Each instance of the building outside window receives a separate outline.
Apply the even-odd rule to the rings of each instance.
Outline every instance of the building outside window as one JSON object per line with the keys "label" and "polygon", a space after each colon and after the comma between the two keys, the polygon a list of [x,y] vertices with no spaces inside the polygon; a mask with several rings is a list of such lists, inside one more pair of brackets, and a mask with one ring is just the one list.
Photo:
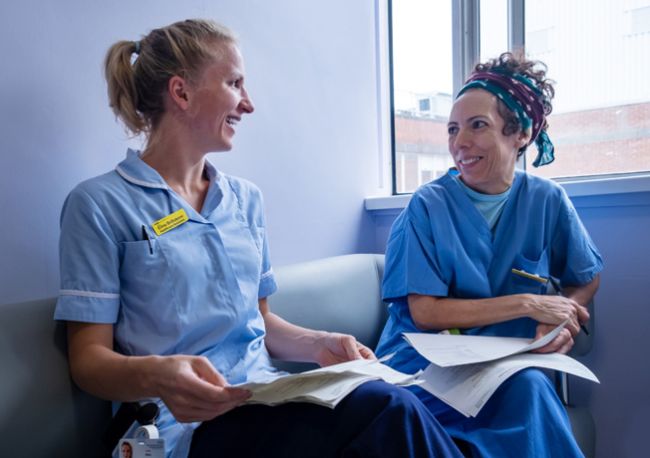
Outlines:
{"label": "building outside window", "polygon": [[[527,57],[545,62],[549,68],[548,77],[556,81],[553,113],[549,118],[549,134],[556,147],[556,159],[553,164],[536,169],[531,165],[535,155],[534,145],[527,156],[525,167],[531,173],[557,179],[650,172],[650,85],[646,82],[650,69],[650,0],[525,0],[523,17],[509,19],[524,21],[525,50]],[[452,54],[459,51],[452,49],[452,1],[392,0],[391,5],[395,192],[401,193],[413,192],[417,187],[444,174],[453,163],[448,153],[446,125],[452,102]],[[480,61],[495,57],[508,48],[508,0],[480,0],[480,30],[469,31],[480,36]]]}

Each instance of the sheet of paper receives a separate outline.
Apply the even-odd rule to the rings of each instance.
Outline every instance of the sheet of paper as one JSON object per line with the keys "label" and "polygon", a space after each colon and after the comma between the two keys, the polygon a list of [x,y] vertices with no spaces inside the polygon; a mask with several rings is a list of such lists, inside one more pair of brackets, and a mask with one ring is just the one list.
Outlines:
{"label": "sheet of paper", "polygon": [[349,393],[363,383],[372,380],[383,380],[389,383],[404,386],[419,383],[418,374],[412,375],[401,373],[387,366],[380,361],[370,360],[355,360],[347,362],[296,374],[292,374],[267,380],[250,382],[236,386],[252,391],[253,395],[246,403],[260,403],[270,405],[275,405],[287,402],[309,402],[327,406],[332,408]]}
{"label": "sheet of paper", "polygon": [[287,380],[279,379],[272,383],[264,385],[256,385],[247,387],[253,392],[253,396],[245,402],[251,404],[259,403],[269,405],[275,405],[290,402],[309,402],[333,408],[348,394],[360,385],[376,378],[367,375],[344,372],[345,373],[323,373],[306,377],[300,377]]}
{"label": "sheet of paper", "polygon": [[433,364],[429,365],[421,376],[423,382],[420,387],[430,392],[466,416],[476,416],[481,409],[500,385],[516,372],[528,367],[539,367],[558,370],[568,373],[599,383],[597,377],[585,366],[579,362],[565,355],[555,353],[551,354],[545,354],[525,353],[490,362],[450,367],[440,367]]}
{"label": "sheet of paper", "polygon": [[536,341],[531,339],[504,337],[419,333],[403,333],[406,340],[424,357],[432,363],[444,367],[478,363],[496,360],[508,356],[533,350],[542,347],[553,340],[561,331],[566,323],[562,323],[551,332]]}

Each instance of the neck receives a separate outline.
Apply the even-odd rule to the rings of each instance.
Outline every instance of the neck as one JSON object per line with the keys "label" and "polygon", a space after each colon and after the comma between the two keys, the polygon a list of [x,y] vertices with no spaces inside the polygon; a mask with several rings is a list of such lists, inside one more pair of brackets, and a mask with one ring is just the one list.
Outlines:
{"label": "neck", "polygon": [[163,121],[159,127],[153,132],[141,157],[143,161],[156,170],[170,187],[190,205],[200,212],[209,186],[209,181],[204,172],[205,168],[205,153],[195,146],[189,137],[183,134],[183,130]]}
{"label": "neck", "polygon": [[473,190],[482,194],[490,195],[494,195],[501,194],[507,191],[512,185],[514,181],[514,177],[515,173],[513,168],[512,174],[507,178],[503,178],[497,181],[493,181],[482,183],[469,183],[463,178],[462,174],[458,176],[462,182],[468,187]]}
{"label": "neck", "polygon": [[141,156],[142,160],[158,172],[172,189],[190,191],[194,188],[201,187],[204,181],[205,153],[196,148],[182,129],[177,128],[178,124],[166,122],[167,118],[163,118],[162,122],[152,134]]}

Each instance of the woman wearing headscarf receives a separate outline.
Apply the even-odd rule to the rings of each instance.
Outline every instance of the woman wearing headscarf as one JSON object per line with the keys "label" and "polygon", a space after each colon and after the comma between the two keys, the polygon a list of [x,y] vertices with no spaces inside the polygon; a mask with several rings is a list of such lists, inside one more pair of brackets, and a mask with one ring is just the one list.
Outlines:
{"label": "woman wearing headscarf", "polygon": [[[387,364],[404,372],[414,372],[429,365],[402,337],[403,332],[440,332],[451,329],[465,334],[538,338],[566,321],[564,330],[539,352],[568,352],[573,344],[573,338],[589,318],[587,306],[598,288],[602,259],[563,189],[556,183],[515,169],[516,160],[533,142],[539,151],[534,166],[550,163],[554,157],[553,146],[546,131],[554,91],[541,64],[506,53],[493,61],[477,65],[453,104],[448,124],[448,144],[456,167],[447,174],[419,188],[392,227],[387,246],[382,298],[391,304],[389,318],[378,345],[377,356],[397,353]],[[478,457],[508,457],[581,456],[564,409],[547,377],[538,369],[528,369],[515,374],[501,386],[475,418],[467,418],[424,390],[414,387],[417,394],[448,431],[465,449],[467,454]],[[546,295],[546,283],[557,278],[565,295]]]}

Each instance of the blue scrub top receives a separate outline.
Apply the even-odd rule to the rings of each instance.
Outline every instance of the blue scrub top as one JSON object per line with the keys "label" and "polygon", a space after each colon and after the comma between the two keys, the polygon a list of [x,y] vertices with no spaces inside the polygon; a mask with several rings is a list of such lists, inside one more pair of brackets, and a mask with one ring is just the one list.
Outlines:
{"label": "blue scrub top", "polygon": [[[60,258],[61,262],[61,288],[55,314],[57,320],[113,324],[116,350],[126,355],[162,355],[185,354],[206,356],[231,385],[277,374],[264,344],[265,328],[257,300],[272,294],[277,288],[270,263],[261,192],[247,181],[220,173],[206,160],[206,172],[210,182],[203,209],[198,213],[173,191],[156,171],[141,160],[138,152],[129,150],[126,158],[114,171],[81,183],[69,195],[64,205],[61,220]],[[179,425],[159,399],[161,413],[157,423],[166,442],[167,456],[175,448],[173,456],[186,456],[194,429],[199,423]],[[152,223],[183,208],[190,220],[159,236],[153,231]],[[143,225],[149,240],[143,237]]]}
{"label": "blue scrub top", "polygon": [[[524,293],[545,294],[546,285],[511,273],[512,267],[546,278],[551,275],[559,279],[563,286],[588,284],[603,269],[602,259],[563,189],[553,181],[516,171],[510,193],[494,232],[457,181],[449,174],[417,189],[407,207],[394,222],[388,241],[382,294],[384,301],[390,302],[389,318],[377,348],[378,357],[397,352],[388,364],[402,371],[412,373],[427,366],[428,362],[417,354],[402,337],[402,332],[421,332],[412,321],[408,307],[407,298],[409,294],[474,299]],[[466,334],[534,337],[536,322],[528,317],[491,325],[463,330]]]}

